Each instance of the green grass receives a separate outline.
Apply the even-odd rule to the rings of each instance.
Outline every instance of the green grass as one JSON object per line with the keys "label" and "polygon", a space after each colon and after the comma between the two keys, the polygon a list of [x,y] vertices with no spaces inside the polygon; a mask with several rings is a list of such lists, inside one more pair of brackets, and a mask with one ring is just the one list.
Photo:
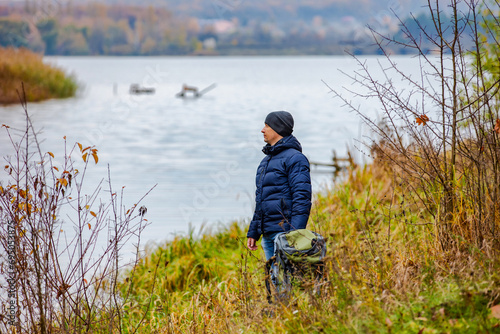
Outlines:
{"label": "green grass", "polygon": [[[245,249],[247,224],[234,222],[215,231],[201,230],[197,236],[194,231],[151,249],[133,273],[128,271],[121,287],[122,295],[130,288],[130,299],[127,303],[125,327],[131,328],[140,321],[143,311],[148,310],[147,316],[140,327],[142,332],[177,333],[446,333],[500,333],[500,321],[490,316],[490,307],[500,303],[500,281],[498,261],[483,252],[456,254],[441,252],[432,233],[432,225],[414,225],[430,219],[417,206],[407,204],[408,192],[404,198],[393,193],[389,176],[381,168],[368,167],[351,172],[343,183],[330,192],[317,195],[308,228],[326,235],[329,249],[327,256],[326,281],[320,296],[313,294],[310,288],[297,289],[288,306],[268,304],[265,294],[262,250],[251,252]],[[156,282],[153,288],[155,272]]]}
{"label": "green grass", "polygon": [[26,98],[28,102],[40,101],[52,98],[64,98],[74,96],[78,87],[74,77],[66,74],[64,71],[51,65],[44,63],[41,56],[26,49],[0,48],[0,104],[11,104],[20,102],[17,91],[22,92],[22,83],[24,83]]}

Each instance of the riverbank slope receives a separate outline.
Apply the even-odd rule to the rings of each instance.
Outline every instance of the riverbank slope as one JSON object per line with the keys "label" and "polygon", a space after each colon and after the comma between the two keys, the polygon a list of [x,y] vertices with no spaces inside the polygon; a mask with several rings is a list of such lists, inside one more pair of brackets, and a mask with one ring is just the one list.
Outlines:
{"label": "riverbank slope", "polygon": [[146,257],[134,270],[126,273],[122,287],[123,294],[132,293],[126,303],[125,321],[138,324],[144,311],[146,315],[141,326],[145,332],[189,333],[355,333],[465,333],[492,332],[500,330],[500,280],[498,259],[484,251],[467,249],[466,242],[456,247],[458,251],[442,250],[436,237],[432,219],[418,203],[410,201],[403,184],[394,183],[390,172],[382,165],[375,165],[349,171],[343,182],[327,193],[317,194],[308,227],[327,237],[328,247],[325,281],[320,296],[313,294],[310,288],[296,289],[294,297],[287,305],[268,304],[264,286],[263,251],[251,252],[246,249],[246,224],[234,222],[217,230],[203,229],[150,248]]}

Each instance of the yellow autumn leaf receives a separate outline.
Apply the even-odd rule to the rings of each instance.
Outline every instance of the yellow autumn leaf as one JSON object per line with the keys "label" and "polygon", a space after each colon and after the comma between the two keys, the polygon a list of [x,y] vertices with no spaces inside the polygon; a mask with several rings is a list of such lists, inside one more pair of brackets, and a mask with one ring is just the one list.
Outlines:
{"label": "yellow autumn leaf", "polygon": [[92,211],[90,211],[90,214],[95,217],[96,217],[96,213]]}
{"label": "yellow autumn leaf", "polygon": [[54,166],[53,169],[56,169],[54,170],[59,171],[58,167]]}
{"label": "yellow autumn leaf", "polygon": [[98,157],[96,153],[92,153],[92,155],[94,159],[96,164],[98,163]]}
{"label": "yellow autumn leaf", "polygon": [[80,151],[82,151],[82,145],[81,144],[77,142],[77,144],[79,147]]}
{"label": "yellow autumn leaf", "polygon": [[61,178],[57,180],[59,181],[58,182],[62,185],[66,187],[68,185],[68,181],[66,179],[62,178]]}
{"label": "yellow autumn leaf", "polygon": [[63,139],[66,140],[66,136],[63,136]]}
{"label": "yellow autumn leaf", "polygon": [[84,207],[88,210],[90,207],[91,206],[87,205]]}
{"label": "yellow autumn leaf", "polygon": [[89,222],[88,225],[89,231],[91,228],[91,224]]}
{"label": "yellow autumn leaf", "polygon": [[49,155],[53,158],[54,158],[54,154],[52,152],[48,152]]}
{"label": "yellow autumn leaf", "polygon": [[82,157],[84,162],[86,162],[87,156],[89,154],[85,153]]}

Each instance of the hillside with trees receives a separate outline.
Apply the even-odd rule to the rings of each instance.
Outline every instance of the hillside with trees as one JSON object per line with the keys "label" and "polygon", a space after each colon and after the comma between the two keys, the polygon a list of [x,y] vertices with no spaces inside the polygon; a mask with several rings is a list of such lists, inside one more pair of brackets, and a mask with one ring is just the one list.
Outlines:
{"label": "hillside with trees", "polygon": [[[159,3],[148,1],[139,3],[135,1],[91,3],[72,1],[61,3],[26,1],[0,5],[0,47],[24,47],[48,55],[213,55],[242,54],[246,55],[267,54],[343,54],[347,50],[357,54],[373,54],[380,51],[372,42],[369,26],[384,34],[397,33],[401,18],[409,17],[412,8],[406,1],[396,5],[362,0],[354,1],[303,1],[299,3],[277,0],[268,2],[260,1],[249,2],[241,1],[207,1],[195,0],[184,2],[167,1]],[[393,52],[402,52],[396,48]]]}

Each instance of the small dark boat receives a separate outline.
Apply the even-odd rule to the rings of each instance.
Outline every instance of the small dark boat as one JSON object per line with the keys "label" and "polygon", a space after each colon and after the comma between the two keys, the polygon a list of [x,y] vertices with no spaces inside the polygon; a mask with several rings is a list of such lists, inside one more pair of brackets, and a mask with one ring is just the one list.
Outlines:
{"label": "small dark boat", "polygon": [[129,89],[130,94],[154,94],[155,92],[155,88],[151,88],[141,87],[137,84],[132,84],[130,87],[130,91]]}

